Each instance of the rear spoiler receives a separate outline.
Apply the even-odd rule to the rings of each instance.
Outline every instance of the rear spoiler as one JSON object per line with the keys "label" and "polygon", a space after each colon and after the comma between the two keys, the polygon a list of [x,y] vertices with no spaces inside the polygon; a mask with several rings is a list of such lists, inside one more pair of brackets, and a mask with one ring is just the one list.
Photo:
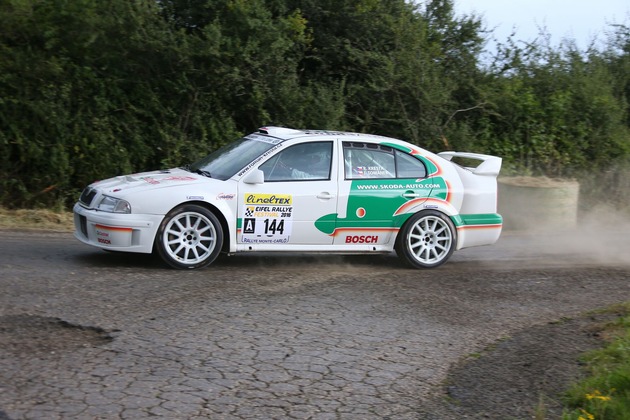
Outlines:
{"label": "rear spoiler", "polygon": [[498,176],[502,163],[502,158],[489,155],[465,152],[446,151],[438,153],[439,156],[449,161],[450,161],[455,157],[460,158],[478,160],[482,162],[477,167],[465,167],[473,173],[479,175]]}

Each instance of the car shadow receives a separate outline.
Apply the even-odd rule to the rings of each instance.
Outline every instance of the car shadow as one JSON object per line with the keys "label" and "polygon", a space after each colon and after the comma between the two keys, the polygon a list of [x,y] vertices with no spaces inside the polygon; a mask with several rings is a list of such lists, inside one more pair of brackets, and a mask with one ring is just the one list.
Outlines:
{"label": "car shadow", "polygon": [[135,253],[97,250],[92,252],[88,252],[76,255],[74,258],[81,266],[87,266],[103,268],[114,268],[118,267],[131,268],[156,269],[168,269],[168,266],[155,255],[153,254]]}
{"label": "car shadow", "polygon": [[[227,255],[222,254],[209,266],[202,270],[210,270],[214,267],[219,267],[223,269],[253,267],[251,268],[272,267],[288,267],[311,266],[315,264],[321,264],[331,266],[340,265],[369,266],[395,269],[408,268],[393,254],[351,255],[284,253],[247,253]],[[155,254],[146,254],[98,250],[74,255],[75,261],[82,266],[114,268],[118,267],[131,268],[139,268],[153,270],[168,270],[172,269]]]}
{"label": "car shadow", "polygon": [[264,253],[249,253],[233,255],[227,255],[223,254],[214,262],[212,266],[220,266],[225,268],[234,267],[257,267],[265,266],[269,267],[288,266],[311,266],[315,264],[334,265],[346,265],[367,266],[396,268],[400,268],[402,265],[395,254],[353,255],[315,254],[289,253]]}

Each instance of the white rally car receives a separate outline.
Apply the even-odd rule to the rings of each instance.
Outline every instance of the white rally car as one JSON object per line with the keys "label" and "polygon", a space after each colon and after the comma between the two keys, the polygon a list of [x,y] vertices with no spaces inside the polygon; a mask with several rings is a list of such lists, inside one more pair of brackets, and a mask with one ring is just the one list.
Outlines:
{"label": "white rally car", "polygon": [[[394,251],[412,267],[429,268],[441,265],[458,249],[496,243],[502,228],[502,218],[497,212],[497,176],[501,167],[501,158],[482,154],[454,152],[432,153],[400,140],[375,135],[341,132],[265,127],[217,150],[205,158],[186,167],[121,176],[93,183],[84,190],[74,208],[75,235],[80,241],[106,250],[145,253],[156,251],[166,263],[175,268],[201,268],[213,262],[220,252],[283,251],[341,253],[390,253]],[[476,162],[474,168],[453,163],[453,159]]]}

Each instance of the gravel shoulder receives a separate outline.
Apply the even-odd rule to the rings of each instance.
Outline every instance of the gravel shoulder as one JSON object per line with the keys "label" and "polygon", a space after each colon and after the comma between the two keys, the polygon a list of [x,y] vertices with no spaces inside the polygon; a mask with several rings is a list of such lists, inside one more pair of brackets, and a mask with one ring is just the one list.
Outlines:
{"label": "gravel shoulder", "polygon": [[581,355],[605,345],[600,333],[606,324],[613,321],[618,316],[612,313],[586,314],[574,319],[566,319],[525,329],[490,346],[481,353],[466,357],[450,369],[444,386],[424,407],[422,419],[462,419],[466,418],[511,419],[530,419],[542,415],[547,419],[559,419],[562,415],[562,401],[565,391],[586,374],[580,360]]}

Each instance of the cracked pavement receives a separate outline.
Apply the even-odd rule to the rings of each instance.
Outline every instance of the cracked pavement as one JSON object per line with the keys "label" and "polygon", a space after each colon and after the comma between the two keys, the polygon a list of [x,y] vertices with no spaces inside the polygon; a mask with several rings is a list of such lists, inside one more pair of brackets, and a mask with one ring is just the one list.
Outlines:
{"label": "cracked pavement", "polygon": [[179,419],[426,419],[426,402],[439,393],[449,367],[467,355],[527,326],[548,322],[630,298],[627,282],[630,269],[623,265],[602,266],[571,257],[538,258],[536,253],[524,253],[523,238],[508,236],[494,246],[462,251],[437,271],[404,269],[394,256],[370,257],[245,256],[225,257],[207,269],[196,271],[168,270],[150,256],[108,253],[80,245],[69,234],[0,231],[0,415],[0,419],[136,419],[156,416]]}

